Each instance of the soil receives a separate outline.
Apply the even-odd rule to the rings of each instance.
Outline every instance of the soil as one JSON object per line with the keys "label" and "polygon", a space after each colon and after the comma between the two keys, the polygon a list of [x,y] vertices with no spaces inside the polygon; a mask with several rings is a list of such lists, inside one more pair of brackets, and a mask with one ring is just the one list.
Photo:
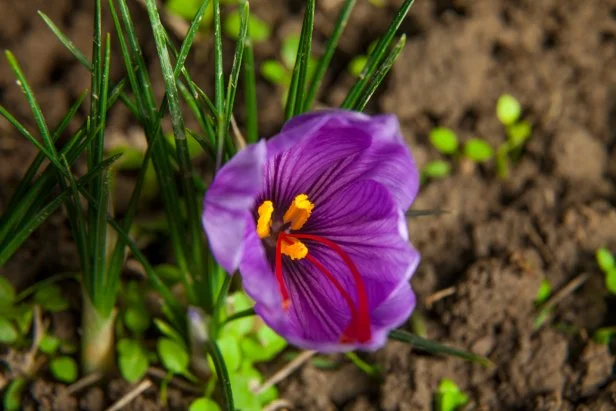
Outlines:
{"label": "soil", "polygon": [[[420,166],[441,157],[429,145],[427,135],[435,125],[451,127],[463,140],[478,136],[496,145],[504,140],[504,132],[495,115],[495,102],[503,92],[517,96],[524,108],[524,118],[533,124],[532,138],[506,181],[497,177],[492,163],[480,166],[456,160],[452,176],[424,185],[414,206],[416,210],[445,209],[447,214],[410,220],[411,239],[422,254],[422,264],[412,280],[429,338],[490,357],[495,366],[487,368],[458,359],[428,356],[396,341],[363,358],[381,368],[382,380],[373,380],[352,365],[324,371],[309,363],[280,385],[281,396],[299,410],[432,410],[434,393],[441,379],[452,378],[471,398],[470,410],[616,410],[614,359],[608,346],[595,344],[589,336],[600,326],[615,326],[616,299],[607,293],[593,254],[601,246],[616,251],[616,0],[520,0],[417,0],[401,29],[408,35],[407,46],[368,111],[398,114],[405,135]],[[91,8],[78,0],[0,0],[0,47],[14,50],[35,90],[50,124],[55,124],[90,81],[87,74],[56,41],[33,11],[40,7],[85,51],[90,48]],[[75,268],[76,261],[66,224],[61,214],[50,219],[3,270],[20,288],[43,276]],[[352,82],[345,68],[353,54],[364,52],[372,40],[384,30],[401,0],[390,0],[381,9],[359,1],[320,100],[325,105],[337,105]],[[26,409],[99,410],[131,388],[119,379],[68,396],[65,387],[42,377],[31,384],[24,405]],[[5,204],[35,151],[0,118],[0,210]],[[252,1],[251,10],[275,26],[276,41],[257,45],[257,61],[276,57],[280,38],[301,24],[301,6],[292,1]],[[533,303],[541,280],[547,279],[556,291],[581,277],[587,278],[580,287],[562,296],[547,324],[535,331],[533,325],[538,314]],[[6,63],[0,64],[0,103],[31,126],[28,108]],[[261,129],[267,136],[279,128],[282,117],[280,99],[273,86],[259,82]],[[316,51],[322,50],[342,0],[317,1]],[[198,80],[212,81],[207,41],[201,39],[191,63]],[[164,409],[157,401],[156,387],[131,404],[132,409]],[[131,126],[125,113],[113,112],[110,128],[124,133]],[[170,409],[185,409],[187,394],[169,392]],[[141,37],[148,42],[146,57],[153,58],[151,35],[144,23]],[[448,295],[432,303],[433,293],[452,287]]]}

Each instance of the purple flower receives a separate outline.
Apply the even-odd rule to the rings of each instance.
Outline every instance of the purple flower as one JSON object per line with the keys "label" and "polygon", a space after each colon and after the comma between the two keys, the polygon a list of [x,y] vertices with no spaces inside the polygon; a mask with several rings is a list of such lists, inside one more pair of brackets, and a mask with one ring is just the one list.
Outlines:
{"label": "purple flower", "polygon": [[267,324],[291,343],[304,348],[328,352],[380,348],[386,341],[388,331],[404,322],[413,310],[416,301],[408,281],[419,263],[419,254],[409,243],[405,214],[418,190],[418,171],[400,132],[395,116],[370,116],[348,111],[322,111],[299,116],[288,122],[280,133],[268,141],[261,141],[242,150],[218,172],[205,197],[203,222],[215,258],[231,274],[239,268],[245,291],[256,301],[255,310]]}

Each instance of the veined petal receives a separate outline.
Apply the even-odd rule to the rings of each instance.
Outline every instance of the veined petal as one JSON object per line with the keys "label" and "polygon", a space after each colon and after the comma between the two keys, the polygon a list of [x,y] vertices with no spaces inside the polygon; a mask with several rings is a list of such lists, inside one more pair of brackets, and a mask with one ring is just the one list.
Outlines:
{"label": "veined petal", "polygon": [[[310,113],[293,118],[288,122],[280,133],[268,142],[268,153],[273,149],[268,156],[268,164],[266,170],[266,195],[273,196],[286,205],[294,193],[300,192],[308,194],[312,201],[319,201],[342,189],[348,184],[358,179],[371,179],[379,182],[388,188],[400,208],[407,210],[417,193],[419,182],[417,167],[401,135],[396,116],[378,116],[372,117],[359,113],[340,110],[330,110]],[[291,150],[287,149],[290,140],[297,142]]]}
{"label": "veined petal", "polygon": [[[263,190],[264,177],[263,172],[266,156],[266,144],[262,141],[256,144],[248,146],[232,158],[216,175],[205,196],[202,222],[209,240],[209,244],[214,256],[218,262],[230,275],[239,267],[245,249],[244,238],[247,232],[247,222],[251,218],[257,195]],[[252,231],[256,231],[253,224]]]}

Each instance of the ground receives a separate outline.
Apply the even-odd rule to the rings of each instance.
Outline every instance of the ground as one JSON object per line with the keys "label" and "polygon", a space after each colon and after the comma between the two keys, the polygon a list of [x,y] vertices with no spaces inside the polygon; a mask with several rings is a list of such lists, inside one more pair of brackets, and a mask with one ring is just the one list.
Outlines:
{"label": "ground", "polygon": [[[613,376],[613,358],[607,346],[595,344],[589,336],[598,327],[615,325],[616,299],[607,293],[593,254],[601,246],[616,250],[616,6],[615,0],[542,0],[417,0],[400,30],[408,35],[407,46],[368,111],[396,113],[419,166],[441,157],[428,143],[428,133],[435,125],[453,128],[463,140],[480,136],[495,145],[504,140],[504,132],[495,114],[495,104],[501,93],[516,95],[533,127],[532,138],[506,181],[497,177],[493,164],[479,165],[455,160],[453,176],[423,185],[413,209],[447,209],[447,214],[410,219],[411,241],[422,252],[422,263],[412,281],[430,338],[490,357],[495,366],[487,368],[458,359],[428,356],[396,342],[364,358],[382,368],[382,381],[371,380],[353,365],[325,371],[309,363],[280,385],[282,397],[301,410],[431,410],[436,387],[442,378],[454,379],[470,396],[473,409],[600,410],[616,409],[616,383]],[[46,29],[33,10],[42,9],[84,50],[90,49],[91,9],[78,0],[0,0],[0,47],[16,52],[51,124],[56,124],[68,107],[90,83],[87,75]],[[19,287],[43,276],[75,267],[74,250],[62,215],[54,216],[3,270]],[[390,0],[380,9],[360,0],[321,98],[323,106],[338,105],[352,81],[345,68],[353,54],[365,51],[370,42],[383,31],[401,0]],[[61,408],[51,406],[65,388],[42,378],[29,388],[30,409],[93,409],[117,398],[129,388],[120,381],[65,396]],[[0,118],[0,211],[35,150]],[[250,8],[275,27],[276,41],[257,47],[257,61],[276,56],[280,38],[299,27],[302,7],[296,2],[255,0]],[[537,314],[534,301],[539,284],[545,278],[558,290],[579,279],[581,286],[562,295],[548,323],[538,330],[532,328]],[[26,122],[29,109],[5,61],[0,64],[0,103]],[[280,96],[261,78],[259,88],[262,132],[268,136],[281,126]],[[316,52],[321,51],[342,0],[317,1]],[[191,69],[204,84],[211,81],[210,46],[202,38],[191,60]],[[120,110],[111,117],[111,130],[125,133],[132,125]],[[155,394],[150,393],[132,404],[132,409],[157,409]],[[177,392],[170,403],[183,410],[182,396]],[[434,293],[446,289],[449,293],[435,302]],[[151,36],[144,24],[142,38],[151,43]]]}

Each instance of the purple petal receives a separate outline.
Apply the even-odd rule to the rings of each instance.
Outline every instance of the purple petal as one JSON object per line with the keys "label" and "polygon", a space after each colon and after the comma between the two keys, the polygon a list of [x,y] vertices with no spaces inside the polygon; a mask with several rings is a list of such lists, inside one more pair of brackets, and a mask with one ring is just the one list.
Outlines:
{"label": "purple petal", "polygon": [[[268,324],[292,343],[302,347],[322,351],[343,351],[357,348],[374,349],[383,345],[388,331],[405,320],[413,309],[415,301],[408,282],[418,263],[419,256],[399,230],[402,219],[396,203],[384,186],[371,180],[362,180],[352,184],[315,209],[308,223],[301,233],[322,236],[337,243],[352,259],[361,275],[367,293],[371,319],[372,340],[366,343],[340,344],[340,337],[351,321],[351,309],[339,290],[307,259],[292,261],[284,257],[284,276],[292,301],[288,315],[281,323],[274,306],[269,313],[258,312]],[[313,240],[305,239],[310,255],[326,267],[348,293],[356,307],[358,303],[357,284],[350,270],[335,251]],[[261,302],[262,298],[256,293],[255,300]]]}
{"label": "purple petal", "polygon": [[[305,192],[313,202],[326,198],[355,180],[368,178],[379,182],[386,186],[401,208],[405,210],[409,207],[417,193],[419,184],[418,171],[413,159],[401,135],[395,116],[379,116],[371,117],[360,113],[337,110],[316,112],[299,116],[289,121],[280,133],[268,142],[268,162],[266,174],[266,195],[286,207],[295,195]],[[297,142],[288,150],[290,141]]]}
{"label": "purple petal", "polygon": [[[266,156],[266,144],[262,141],[242,150],[229,161],[216,175],[206,194],[204,202],[204,211],[202,221],[209,240],[209,244],[215,258],[224,269],[231,274],[239,267],[244,250],[244,237],[247,231],[247,225],[257,196],[263,189],[263,172]],[[254,222],[252,229],[254,232]]]}

